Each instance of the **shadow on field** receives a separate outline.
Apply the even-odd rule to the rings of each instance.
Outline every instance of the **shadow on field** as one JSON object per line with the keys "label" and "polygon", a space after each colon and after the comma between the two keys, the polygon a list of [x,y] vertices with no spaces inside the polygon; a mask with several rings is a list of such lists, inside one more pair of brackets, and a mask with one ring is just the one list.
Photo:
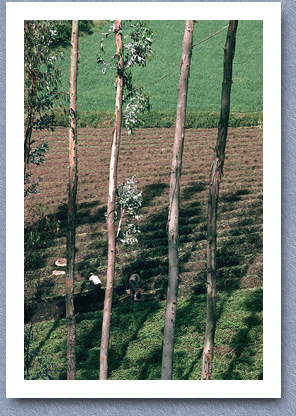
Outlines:
{"label": "shadow on field", "polygon": [[[144,362],[139,362],[138,353],[136,350],[128,352],[129,347],[133,341],[137,340],[140,331],[149,318],[158,312],[158,304],[154,308],[150,305],[136,304],[122,307],[123,310],[119,312],[117,307],[112,317],[112,325],[108,355],[108,373],[111,378],[113,372],[120,372],[119,379],[128,379],[123,376],[127,373],[132,374],[134,370],[135,379],[145,378],[144,374],[150,371],[149,368],[153,369],[155,365],[159,366],[159,359],[155,360],[150,357],[151,354],[155,357],[155,351],[151,349],[151,353]],[[92,325],[84,329],[79,335],[77,339],[77,350],[76,354],[77,362],[77,371],[79,374],[79,379],[90,380],[99,378],[100,347],[101,335],[101,318],[93,319],[93,316],[83,315],[77,319],[78,326],[80,321],[92,319]]]}
{"label": "shadow on field", "polygon": [[[230,224],[229,236],[225,238],[217,236],[217,293],[222,292],[226,294],[222,301],[218,302],[216,314],[217,322],[217,327],[219,327],[219,321],[227,304],[227,300],[231,297],[235,290],[241,288],[241,281],[247,274],[250,267],[254,262],[259,253],[262,253],[262,235],[259,230],[262,220],[262,205],[257,200],[253,201],[236,216],[233,224]],[[240,379],[237,367],[242,365],[255,368],[255,356],[256,346],[251,344],[249,337],[250,332],[258,326],[262,325],[262,319],[256,314],[262,311],[263,306],[262,289],[258,289],[258,291],[249,293],[245,301],[244,308],[250,311],[251,315],[244,319],[244,326],[236,332],[231,342],[231,348],[234,352],[234,357],[228,366],[227,370],[221,375],[221,379]],[[250,191],[242,189],[228,195],[224,195],[219,202],[221,212],[229,212],[238,208],[238,204],[244,195],[248,195]],[[203,344],[202,347],[191,364],[190,368],[184,373],[180,370],[178,376],[183,379],[188,378],[198,363],[201,367],[202,352]],[[200,281],[194,287],[194,294],[206,293],[206,286],[205,282],[207,274],[205,265],[204,270],[197,276]],[[187,307],[186,310],[178,310],[178,319],[182,319],[182,315],[186,316],[191,314]],[[197,323],[197,333],[204,335],[205,325],[205,321],[202,329]],[[221,214],[218,213],[218,228],[221,221]],[[263,375],[262,371],[258,378],[262,379]]]}
{"label": "shadow on field", "polygon": [[145,186],[143,190],[143,202],[142,207],[148,210],[147,217],[141,227],[141,233],[138,239],[139,241],[140,255],[129,262],[124,264],[122,268],[122,272],[124,276],[128,277],[131,273],[138,272],[144,281],[149,278],[158,274],[160,266],[163,274],[167,274],[167,263],[165,259],[167,255],[167,210],[159,209],[161,205],[157,200],[158,198],[162,197],[169,187],[167,183],[153,183]]}
{"label": "shadow on field", "polygon": [[[200,374],[203,349],[203,340],[205,328],[206,297],[202,300],[198,297],[199,303],[196,296],[191,296],[189,302],[183,307],[179,305],[177,309],[177,315],[175,333],[176,344],[179,341],[178,340],[182,335],[187,333],[186,342],[183,342],[183,348],[179,352],[177,345],[176,345],[174,355],[174,360],[173,379],[186,380],[191,379],[193,374]],[[195,328],[194,333],[188,332],[188,328],[192,325],[193,322]],[[195,377],[193,378],[197,379],[200,377]]]}
{"label": "shadow on field", "polygon": [[154,199],[162,195],[169,187],[170,186],[166,183],[160,182],[159,183],[155,183],[149,184],[145,186],[142,192],[143,196],[143,201],[142,206],[144,207],[148,207],[153,205],[153,203]]}
{"label": "shadow on field", "polygon": [[[33,349],[32,348],[30,344],[30,338],[27,336],[25,336],[24,348],[26,353],[25,355],[25,359],[24,368],[25,372],[29,377],[31,368],[32,362],[35,356],[41,356],[42,357],[41,351],[42,349],[50,339],[52,334],[53,334],[58,327],[60,322],[56,321],[55,321],[52,326],[51,328],[46,335],[46,336],[41,339],[37,346]],[[35,329],[33,324],[31,324],[30,329],[31,334],[30,337],[34,339],[35,337],[36,339]],[[38,337],[38,332],[37,335]]]}
{"label": "shadow on field", "polygon": [[[257,200],[242,204],[244,197],[249,195],[249,189],[241,189],[234,192],[222,195],[219,200],[218,227],[222,234],[218,236],[217,265],[217,292],[227,294],[217,305],[217,326],[226,307],[227,301],[234,291],[241,287],[241,280],[246,276],[258,253],[262,253],[262,237],[261,233],[262,213],[262,202]],[[131,261],[122,264],[122,273],[126,278],[133,272],[139,272],[144,282],[161,271],[162,275],[161,289],[165,296],[167,289],[168,262],[167,255],[167,232],[168,210],[157,198],[163,198],[169,187],[164,182],[146,186],[143,191],[143,207],[147,211],[135,256],[131,250]],[[138,305],[117,305],[121,312],[112,316],[112,329],[119,339],[111,342],[109,352],[109,374],[134,376],[138,379],[157,378],[161,364],[161,345],[150,345],[144,359],[139,360],[139,368],[133,369],[137,365],[137,357],[133,363],[128,350],[139,336],[139,332],[147,320],[157,313],[159,302],[152,301]],[[180,216],[180,247],[179,272],[183,272],[194,251],[198,250],[198,243],[206,238],[206,208],[201,202],[200,192],[204,191],[206,187],[203,183],[198,184],[191,183],[182,192]],[[244,325],[236,331],[230,343],[234,355],[221,376],[224,379],[236,379],[238,375],[237,368],[240,363],[250,367],[254,366],[256,348],[250,344],[250,331],[263,323],[258,313],[262,311],[262,291],[258,290],[249,294],[245,301],[244,307],[251,312],[244,320]],[[99,364],[99,346],[101,334],[101,321],[90,316],[91,324],[79,334],[77,346],[77,367],[80,379],[98,379]],[[197,346],[189,360],[190,364],[183,363],[191,352],[184,345],[184,352],[177,352],[175,357],[178,364],[174,370],[174,379],[191,379],[193,374],[198,374],[202,356],[205,319],[196,323]],[[77,262],[76,269],[82,277],[86,277],[89,269],[100,266],[100,256],[106,256],[107,240],[95,229],[94,231],[86,235],[86,243],[80,250],[83,260]],[[193,303],[196,299],[196,294],[206,293],[206,265],[192,281],[190,304],[177,310],[176,331],[186,330],[186,324],[196,319],[191,313]],[[99,201],[78,204],[77,225],[94,225],[105,221],[106,207],[99,208]],[[78,293],[75,298],[75,312],[84,314],[98,309],[98,303],[93,307],[93,294]],[[65,232],[67,214],[65,205],[60,205],[55,215],[60,224],[59,237],[61,232]],[[50,287],[48,281],[36,289],[39,299]],[[50,332],[39,344],[36,351],[40,351],[50,337]],[[201,316],[205,317],[206,295],[201,305]],[[88,317],[78,315],[77,322]],[[223,234],[223,222],[228,231]],[[44,265],[45,258],[40,257],[39,261]],[[56,234],[52,233],[52,240],[56,239]],[[99,309],[103,306],[103,294]],[[136,313],[139,305],[142,313]],[[58,326],[56,322],[51,332]],[[63,372],[59,377],[66,378]],[[35,271],[41,266],[36,264]],[[231,222],[227,214],[231,213]]]}
{"label": "shadow on field", "polygon": [[[124,317],[117,317],[117,319],[113,325],[123,334],[123,338],[119,348],[117,344],[112,344],[109,351],[110,357],[109,368],[110,374],[118,369],[122,366],[124,370],[134,371],[134,376],[139,380],[149,378],[149,373],[154,369],[155,365],[159,366],[158,347],[149,348],[149,353],[145,355],[145,359],[139,359],[139,352],[130,345],[139,338],[139,332],[143,327],[146,321],[154,315],[158,313],[159,307],[154,301],[149,306],[144,304],[140,305],[136,304],[132,304]],[[129,347],[132,349],[128,352]],[[156,306],[153,308],[153,304]]]}
{"label": "shadow on field", "polygon": [[[250,332],[257,326],[262,326],[262,318],[257,314],[263,311],[263,295],[261,288],[256,291],[248,293],[243,305],[251,314],[243,320],[243,327],[239,329],[233,337],[230,343],[230,346],[233,352],[233,356],[226,370],[221,375],[221,379],[226,380],[236,380],[241,378],[237,370],[238,366],[245,365],[250,369],[255,367],[254,363],[256,356],[256,346],[250,339]],[[263,379],[263,371],[261,371],[259,375],[258,379]],[[262,344],[262,339],[257,341]]]}
{"label": "shadow on field", "polygon": [[202,182],[192,182],[184,189],[181,196],[181,200],[184,201],[191,200],[195,194],[197,194],[205,190],[206,188],[206,184]]}
{"label": "shadow on field", "polygon": [[253,230],[258,230],[259,223],[258,222],[262,217],[262,209],[257,207],[256,203],[248,205],[248,209],[243,212],[243,216],[237,218],[235,222],[230,226],[229,237],[220,243],[218,241],[217,260],[217,289],[222,290],[235,289],[239,288],[242,278],[247,275],[249,268],[254,262],[258,254],[262,252],[263,245],[262,236],[260,232]]}
{"label": "shadow on field", "polygon": [[242,197],[242,196],[250,194],[250,190],[246,189],[240,189],[236,191],[231,193],[222,195],[219,199],[219,204],[222,205],[221,212],[230,211],[236,208],[235,203],[241,201]]}
{"label": "shadow on field", "polygon": [[[141,256],[124,266],[123,271],[124,275],[128,275],[136,271],[140,272],[144,279],[158,274],[160,266],[163,275],[167,275],[168,271],[168,229],[168,211],[169,197],[167,200],[167,209],[157,209],[165,204],[157,204],[157,198],[162,197],[164,192],[168,190],[169,186],[164,183],[147,185],[143,191],[144,200],[143,207],[149,208],[148,214],[144,224],[140,227],[142,232],[139,238],[139,246],[141,250]],[[201,205],[200,201],[187,202],[196,194],[198,200],[198,194],[204,190],[204,183],[191,184],[182,191],[182,202],[180,211],[179,226],[180,244],[185,244],[194,241],[191,250],[183,251],[180,255],[179,262],[180,272],[182,272],[184,264],[189,260],[191,255],[195,248],[195,243],[201,239],[205,238],[204,232],[193,237],[194,232],[200,228],[201,221],[203,221]]]}
{"label": "shadow on field", "polygon": [[[97,319],[98,317],[97,315],[93,316],[89,316],[86,314],[77,317],[77,324],[83,320],[88,320],[88,327],[81,332],[77,338],[76,354],[77,368],[77,372],[81,372],[79,379],[91,380],[99,378],[100,349],[101,332],[101,328],[102,324],[101,319]],[[91,322],[91,326],[89,326],[89,322]]]}
{"label": "shadow on field", "polygon": [[[99,222],[105,222],[105,217],[106,207],[104,206],[99,209],[98,208],[101,204],[99,200],[92,200],[94,201],[82,202],[77,204],[76,220],[76,227],[86,224],[93,224]],[[53,214],[58,221],[59,221],[61,225],[61,229],[66,233],[67,227],[67,204],[63,204],[65,203],[59,205],[55,214]]]}
{"label": "shadow on field", "polygon": [[90,203],[86,202],[78,204],[77,209],[77,228],[81,225],[88,224],[90,225],[96,223],[102,223],[106,222],[106,217],[105,215],[107,211],[107,207],[106,206],[102,206],[102,207],[98,209],[98,206],[101,205],[99,201],[91,201]]}
{"label": "shadow on field", "polygon": [[25,257],[24,266],[25,270],[35,271],[46,266],[46,256],[42,251],[55,245],[57,239],[63,235],[63,231],[62,229],[63,225],[59,215],[59,211],[49,215],[46,205],[40,204],[31,211],[31,215],[33,220],[31,224],[24,229],[24,249]]}
{"label": "shadow on field", "polygon": [[[218,231],[222,232],[226,221],[229,228],[228,235],[217,236],[217,291],[225,291],[238,289],[241,285],[241,281],[247,274],[250,267],[254,262],[258,254],[262,253],[263,243],[260,229],[262,221],[262,205],[260,201],[251,202],[240,211],[240,206],[239,202],[242,200],[242,196],[250,194],[248,189],[241,189],[232,193],[221,196],[218,205],[218,216],[217,225]],[[204,268],[197,276],[197,283],[194,287],[194,294],[205,293],[205,283],[207,274],[205,262]],[[220,218],[224,214],[238,209],[237,215],[231,214],[235,221],[232,223]],[[206,222],[203,227],[205,239],[207,227]]]}
{"label": "shadow on field", "polygon": [[[230,226],[227,238],[218,238],[217,266],[217,291],[227,294],[217,305],[217,328],[226,306],[227,301],[240,286],[241,279],[246,275],[256,256],[262,249],[262,238],[260,233],[249,231],[255,230],[261,220],[262,210],[255,201],[247,205]],[[124,272],[127,276],[134,271],[140,271],[143,280],[158,273],[160,263],[163,274],[167,275],[167,234],[166,230],[167,218],[167,210],[161,210],[157,212],[152,212],[148,215],[143,228],[143,235],[141,239],[141,257],[125,266]],[[251,367],[255,366],[254,362],[255,346],[250,345],[250,331],[263,323],[257,313],[262,311],[262,291],[256,291],[249,294],[245,301],[244,307],[251,312],[249,316],[245,318],[243,327],[237,330],[231,341],[231,347],[235,355],[222,375],[223,379],[236,379],[240,377],[236,367],[240,365]],[[126,355],[131,342],[137,339],[139,331],[149,317],[153,313],[149,310],[143,311],[132,331],[122,343],[110,347],[110,372],[123,370],[123,374],[133,375],[133,366],[137,365],[137,359],[133,364]],[[184,235],[182,243],[192,242],[192,234],[197,241],[205,237],[205,220],[199,200],[183,205],[180,214],[180,236]],[[174,377],[181,380],[192,378],[193,373],[199,374],[203,348],[203,339],[205,327],[205,320],[196,323],[196,334],[199,345],[189,365],[179,365],[174,367]],[[136,374],[136,379],[147,379],[158,373],[160,368],[162,350],[160,346],[154,346],[149,349]],[[225,195],[220,200],[222,212],[229,212],[237,209],[243,196],[248,194],[248,190],[240,190],[231,194]],[[176,331],[182,331],[195,318],[190,315],[193,306],[189,305],[178,309]],[[194,243],[180,258],[180,272],[195,249]],[[175,363],[184,361],[184,354],[177,351],[175,357]],[[192,187],[186,193],[202,191],[202,187]],[[156,190],[157,196],[161,196],[160,188],[150,187],[151,192]],[[201,306],[204,310],[201,314],[205,315],[206,296]],[[133,319],[132,314],[127,314],[123,319]],[[205,292],[205,282],[200,282],[204,288],[197,293]],[[163,289],[166,293],[166,283],[163,279]],[[191,300],[193,303],[196,299],[193,295]],[[167,188],[163,185],[162,192]]]}

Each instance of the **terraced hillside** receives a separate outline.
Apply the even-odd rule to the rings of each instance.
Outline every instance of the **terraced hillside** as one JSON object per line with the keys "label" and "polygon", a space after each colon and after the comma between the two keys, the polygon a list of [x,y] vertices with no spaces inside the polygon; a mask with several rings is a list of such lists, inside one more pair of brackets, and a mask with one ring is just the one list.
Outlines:
{"label": "terraced hillside", "polygon": [[[119,160],[119,171],[118,184],[133,175],[137,176],[138,186],[143,192],[143,204],[141,212],[139,243],[129,248],[120,247],[116,271],[114,306],[121,307],[128,318],[130,313],[125,290],[127,279],[131,272],[138,271],[146,284],[146,291],[143,295],[143,303],[137,306],[149,316],[165,306],[167,267],[167,225],[170,170],[174,129],[138,129],[134,137],[123,134]],[[263,232],[262,201],[263,197],[262,186],[263,175],[262,158],[262,130],[258,127],[230,129],[227,146],[223,180],[221,186],[218,219],[218,291],[225,302],[237,292],[258,295],[262,301],[262,236]],[[66,228],[68,153],[68,131],[61,128],[52,133],[43,133],[41,140],[46,137],[50,147],[43,165],[33,167],[33,176],[43,176],[40,193],[25,199],[25,322],[54,321],[58,323],[64,316],[64,275],[52,275],[58,268],[54,263],[59,257],[65,257],[66,247],[65,232]],[[77,201],[77,248],[75,286],[75,305],[77,314],[100,311],[103,301],[103,289],[100,299],[93,300],[92,289],[88,280],[91,271],[100,275],[104,284],[107,262],[107,236],[105,219],[111,138],[111,129],[79,129],[78,134],[79,147],[78,152],[79,178]],[[180,251],[180,305],[189,301],[193,308],[202,307],[192,303],[196,296],[204,301],[206,271],[205,262],[208,179],[217,129],[203,130],[186,130],[181,186]],[[110,369],[114,378],[143,378],[143,371],[136,375],[125,370],[118,374],[120,366],[115,357]],[[224,344],[229,340],[228,328],[221,338],[221,347],[217,349],[217,356],[236,350]],[[77,368],[81,378],[96,378],[92,370],[85,374],[85,364],[89,358],[84,356],[79,358],[85,363]],[[157,287],[152,290],[148,279],[162,272]],[[224,369],[217,378],[235,378],[235,373],[229,373]],[[260,318],[254,321],[248,321],[249,329],[262,324]],[[190,372],[185,376],[177,366],[176,378],[193,377]],[[153,366],[147,378],[158,378]],[[202,344],[203,329],[201,325],[199,336]],[[149,361],[155,362],[159,350]],[[259,378],[257,373],[247,377]],[[251,318],[257,310],[251,310]],[[128,343],[121,347],[127,349]]]}

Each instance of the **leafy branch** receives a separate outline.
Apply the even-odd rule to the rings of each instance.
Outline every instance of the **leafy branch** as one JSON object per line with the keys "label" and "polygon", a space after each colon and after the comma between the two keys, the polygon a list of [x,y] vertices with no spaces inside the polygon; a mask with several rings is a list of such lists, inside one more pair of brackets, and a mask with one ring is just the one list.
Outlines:
{"label": "leafy branch", "polygon": [[[132,75],[132,68],[136,65],[144,68],[152,56],[152,32],[146,25],[145,21],[131,21],[127,20],[123,22],[123,26],[128,26],[131,32],[124,36],[125,41],[123,46],[124,64],[123,72],[124,86],[123,102],[124,106],[123,114],[124,118],[124,122],[129,134],[133,134],[135,128],[141,125],[141,114],[150,109],[149,97],[142,87],[135,87]],[[115,54],[110,57],[108,61],[104,59],[105,50],[104,45],[104,40],[108,38],[112,33],[115,33],[115,26],[113,21],[107,32],[103,34],[100,44],[100,51],[97,56],[97,63],[102,65],[102,73],[105,75],[108,69],[118,69],[119,56]]]}
{"label": "leafy branch", "polygon": [[125,183],[120,184],[117,190],[117,202],[119,213],[119,218],[118,227],[116,235],[116,240],[126,245],[131,245],[138,242],[136,235],[141,232],[137,224],[137,222],[141,217],[138,212],[142,205],[142,193],[138,189],[136,176],[135,175],[131,178],[127,178]]}

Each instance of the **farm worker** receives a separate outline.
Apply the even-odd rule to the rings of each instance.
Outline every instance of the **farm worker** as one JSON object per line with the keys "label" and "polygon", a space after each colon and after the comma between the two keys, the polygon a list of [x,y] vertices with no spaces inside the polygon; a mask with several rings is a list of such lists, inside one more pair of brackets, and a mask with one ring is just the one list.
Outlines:
{"label": "farm worker", "polygon": [[94,294],[96,298],[99,294],[102,284],[102,282],[100,278],[96,275],[92,273],[91,272],[89,279],[89,280],[94,287]]}
{"label": "farm worker", "polygon": [[129,279],[128,285],[130,292],[131,301],[133,302],[135,300],[139,300],[141,296],[140,292],[140,288],[144,287],[143,286],[139,275],[135,273],[131,275]]}
{"label": "farm worker", "polygon": [[94,286],[101,285],[102,285],[102,282],[98,276],[93,274],[92,272],[89,278],[89,280]]}

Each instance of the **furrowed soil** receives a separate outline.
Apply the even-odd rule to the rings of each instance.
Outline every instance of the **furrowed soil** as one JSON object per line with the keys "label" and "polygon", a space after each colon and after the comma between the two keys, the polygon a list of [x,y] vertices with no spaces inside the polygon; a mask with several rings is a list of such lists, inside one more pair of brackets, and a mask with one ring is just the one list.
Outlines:
{"label": "furrowed soil", "polygon": [[[217,290],[221,293],[238,289],[262,287],[262,246],[263,228],[262,205],[263,199],[262,130],[258,127],[230,128],[227,143],[223,180],[221,184],[218,212]],[[57,271],[64,272],[65,268],[55,266],[55,261],[66,255],[67,187],[68,179],[68,129],[60,128],[51,133],[35,133],[36,145],[46,140],[50,146],[44,164],[39,166],[31,165],[32,179],[42,176],[39,194],[25,198],[25,322],[57,320],[65,316],[64,298],[65,288],[65,274],[55,275]],[[147,290],[142,297],[146,301],[165,298],[168,266],[167,251],[167,225],[170,175],[174,129],[139,129],[133,137],[123,133],[119,157],[118,184],[136,174],[138,187],[143,193],[143,204],[141,211],[139,242],[131,247],[120,247],[117,260],[114,296],[114,305],[127,302],[126,287],[127,279],[132,272],[139,271]],[[107,264],[107,243],[106,210],[111,142],[111,129],[97,129],[81,128],[78,132],[78,172],[75,295],[75,313],[82,313],[101,309],[103,305],[105,280]],[[180,234],[179,255],[180,277],[179,298],[205,293],[207,206],[209,175],[216,141],[217,129],[186,130],[184,149],[181,186]],[[104,283],[99,296],[95,296],[88,279],[91,272],[98,274]],[[161,274],[157,287],[152,290],[149,283],[149,278]]]}

